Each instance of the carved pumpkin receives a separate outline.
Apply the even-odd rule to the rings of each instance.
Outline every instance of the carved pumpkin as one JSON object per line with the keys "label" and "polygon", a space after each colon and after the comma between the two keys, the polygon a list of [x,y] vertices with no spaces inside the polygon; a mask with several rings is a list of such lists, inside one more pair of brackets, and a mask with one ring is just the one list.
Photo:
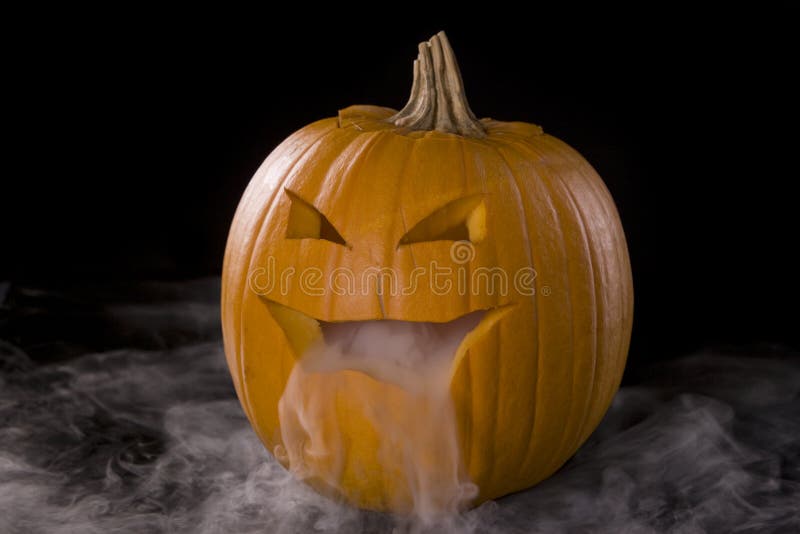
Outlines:
{"label": "carved pumpkin", "polygon": [[[446,366],[446,396],[453,413],[455,443],[461,464],[447,467],[447,477],[458,471],[478,488],[471,505],[534,485],[556,471],[581,445],[601,420],[620,382],[628,348],[632,318],[632,282],[624,235],[612,198],[595,170],[573,149],[532,124],[475,118],[466,102],[457,65],[443,32],[419,46],[411,98],[402,112],[375,106],[354,106],[300,129],[273,151],[253,177],[236,212],[228,240],[223,270],[222,313],[225,350],[238,396],[258,435],[279,460],[290,465],[286,424],[279,405],[293,371],[323,335],[324,327],[362,321],[392,321],[463,330]],[[404,511],[415,508],[412,483],[385,461],[380,428],[363,412],[365,399],[395,411],[397,424],[436,409],[430,400],[415,398],[405,385],[414,382],[415,368],[407,365],[403,384],[363,368],[307,375],[303,392],[337,380],[335,400],[315,407],[319,435],[336,432],[340,452],[300,450],[307,458],[305,478],[317,488],[363,507]],[[419,458],[423,470],[442,470],[446,459],[434,451]],[[412,290],[398,290],[388,273],[401,282],[416,280]],[[432,269],[451,273],[450,284],[434,280]]]}

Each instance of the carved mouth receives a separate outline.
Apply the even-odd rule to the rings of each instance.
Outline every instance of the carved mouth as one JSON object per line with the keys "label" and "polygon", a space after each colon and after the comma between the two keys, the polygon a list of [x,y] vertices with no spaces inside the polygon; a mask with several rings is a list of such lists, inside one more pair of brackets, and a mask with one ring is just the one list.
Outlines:
{"label": "carved mouth", "polygon": [[434,381],[449,380],[468,348],[512,308],[514,304],[472,311],[447,322],[432,322],[397,320],[390,319],[328,322],[316,319],[297,310],[262,297],[271,314],[282,329],[299,363],[309,372],[329,372],[343,370],[359,371],[383,382],[393,383],[407,389],[416,389]]}

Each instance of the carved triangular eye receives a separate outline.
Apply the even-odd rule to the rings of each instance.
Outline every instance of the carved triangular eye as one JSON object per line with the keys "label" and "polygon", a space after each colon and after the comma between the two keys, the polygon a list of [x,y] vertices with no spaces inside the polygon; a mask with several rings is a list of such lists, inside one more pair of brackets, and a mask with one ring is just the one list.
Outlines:
{"label": "carved triangular eye", "polygon": [[467,240],[474,243],[482,240],[486,233],[486,209],[482,194],[478,194],[461,198],[451,202],[440,208],[419,222],[401,238],[399,245],[403,245],[429,241],[446,240],[458,241]]}
{"label": "carved triangular eye", "polygon": [[325,216],[321,213],[313,206],[302,199],[292,192],[287,189],[285,191],[291,202],[287,226],[286,235],[286,239],[301,239],[310,238],[327,240],[341,245],[348,246],[345,240]]}

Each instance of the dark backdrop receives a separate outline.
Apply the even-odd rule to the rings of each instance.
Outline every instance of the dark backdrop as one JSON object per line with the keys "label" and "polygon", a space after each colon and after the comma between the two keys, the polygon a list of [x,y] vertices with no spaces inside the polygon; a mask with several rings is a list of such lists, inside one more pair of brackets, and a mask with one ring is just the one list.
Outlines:
{"label": "dark backdrop", "polygon": [[533,5],[531,16],[491,5],[467,13],[433,13],[420,3],[399,6],[382,15],[342,7],[321,12],[307,4],[294,14],[184,10],[175,12],[31,12],[8,15],[4,35],[4,110],[7,152],[2,179],[2,279],[42,285],[75,284],[101,280],[179,279],[219,274],[228,224],[248,179],[269,151],[291,132],[350,104],[365,103],[401,107],[407,98],[417,43],[444,28],[459,58],[470,103],[479,116],[535,122],[578,149],[603,176],[617,202],[629,242],[637,293],[632,359],[674,356],[708,345],[767,343],[798,345],[798,277],[793,248],[797,248],[796,181],[797,126],[795,110],[798,88],[789,78],[797,66],[797,12],[788,2],[751,9],[675,7],[655,9]]}

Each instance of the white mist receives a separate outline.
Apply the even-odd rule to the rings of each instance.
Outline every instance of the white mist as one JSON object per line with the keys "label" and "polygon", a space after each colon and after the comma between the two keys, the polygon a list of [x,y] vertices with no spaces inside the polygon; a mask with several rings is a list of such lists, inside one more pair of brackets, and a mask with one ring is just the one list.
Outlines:
{"label": "white mist", "polygon": [[[375,321],[328,323],[323,326],[323,339],[311,347],[292,371],[279,405],[284,450],[277,451],[286,455],[291,471],[300,478],[319,478],[328,486],[340,489],[348,462],[355,462],[352,440],[360,438],[345,434],[338,421],[337,402],[344,396],[353,400],[354,417],[363,418],[378,436],[377,462],[384,473],[391,473],[412,499],[411,514],[426,525],[455,514],[477,495],[478,488],[469,481],[461,461],[454,410],[449,392],[449,377],[452,360],[465,335],[479,323],[483,312],[477,312],[448,323],[427,323],[396,321]],[[390,503],[390,507],[407,508],[404,503]],[[355,378],[354,373],[366,375]]]}
{"label": "white mist", "polygon": [[[759,347],[735,353],[704,353],[641,370],[648,380],[623,387],[597,431],[565,468],[538,486],[460,514],[447,523],[423,527],[396,517],[343,506],[326,499],[286,472],[265,450],[244,416],[234,393],[219,340],[218,280],[129,288],[121,294],[104,287],[81,290],[79,298],[10,285],[7,300],[0,303],[10,322],[0,324],[0,533],[79,533],[270,534],[409,532],[429,534],[607,533],[800,532],[800,358],[793,352],[773,347]],[[35,350],[53,355],[70,346],[75,355],[46,364],[28,356],[7,327],[24,320],[43,328],[42,317],[58,318],[90,298],[114,299],[115,307],[96,311],[106,321],[97,324],[82,306],[72,312],[88,325],[105,324],[97,339],[115,341],[103,351],[81,353],[76,337],[46,337],[54,331],[43,329],[35,341],[56,340]],[[59,327],[59,336],[73,334]]]}

